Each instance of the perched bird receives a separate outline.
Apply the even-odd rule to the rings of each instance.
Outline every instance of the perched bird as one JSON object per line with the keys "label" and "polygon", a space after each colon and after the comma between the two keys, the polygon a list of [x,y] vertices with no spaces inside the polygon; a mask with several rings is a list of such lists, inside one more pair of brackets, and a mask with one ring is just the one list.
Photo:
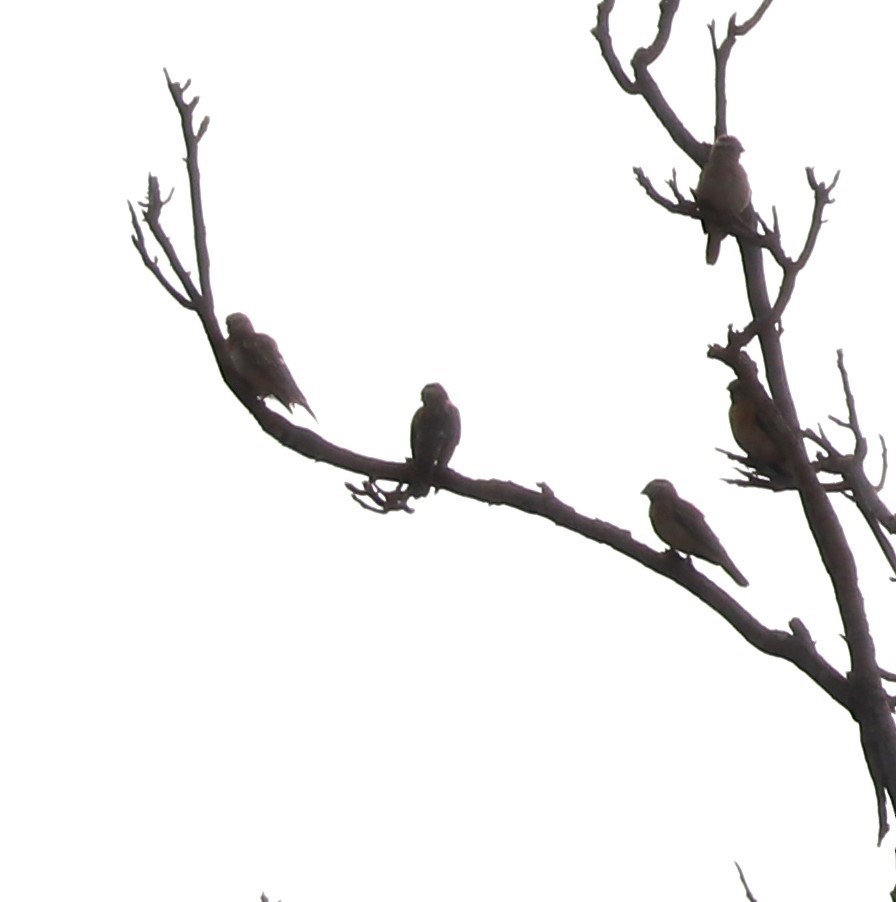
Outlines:
{"label": "perched bird", "polygon": [[717,537],[705,521],[703,514],[693,505],[680,497],[670,481],[662,479],[654,479],[646,485],[642,492],[650,499],[649,515],[653,527],[658,536],[672,548],[686,555],[693,555],[722,567],[738,585],[746,587],[749,583],[732,561]]}
{"label": "perched bird", "polygon": [[248,317],[241,313],[234,313],[225,318],[228,332],[227,345],[234,367],[247,383],[257,398],[274,397],[290,411],[294,405],[302,405],[316,421],[315,416],[285,363],[274,339],[264,333],[257,333]]}
{"label": "perched bird", "polygon": [[428,494],[433,475],[447,466],[460,439],[461,427],[459,411],[451,401],[442,385],[438,383],[428,383],[421,391],[422,406],[416,411],[412,419],[410,440],[415,474],[410,486],[411,494],[415,497],[422,497]]}
{"label": "perched bird", "polygon": [[728,385],[731,401],[729,412],[729,421],[734,439],[746,455],[751,463],[785,476],[789,471],[786,462],[786,457],[778,443],[772,436],[768,423],[763,419],[756,401],[749,395],[745,386],[738,378]]}
{"label": "perched bird", "polygon": [[729,135],[722,135],[716,139],[710,150],[708,160],[702,170],[694,194],[698,208],[707,215],[703,220],[703,228],[707,235],[706,264],[713,265],[718,259],[721,242],[728,233],[726,225],[737,219],[749,205],[751,198],[751,191],[747,175],[738,160],[744,149],[738,139]]}

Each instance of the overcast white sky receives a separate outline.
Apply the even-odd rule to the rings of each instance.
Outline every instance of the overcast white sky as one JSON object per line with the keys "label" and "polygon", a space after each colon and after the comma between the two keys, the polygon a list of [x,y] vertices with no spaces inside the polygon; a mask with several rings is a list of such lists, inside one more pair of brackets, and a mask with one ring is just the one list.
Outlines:
{"label": "overcast white sky", "polygon": [[[141,200],[149,169],[175,191],[166,223],[185,253],[189,240],[179,124],[161,73],[192,80],[212,124],[201,146],[204,187],[218,313],[242,310],[277,340],[329,439],[367,453],[400,460],[422,384],[439,379],[462,411],[464,434],[453,465],[467,475],[549,483],[565,501],[655,544],[640,489],[654,476],[670,477],[702,510],[752,584],[746,591],[713,574],[770,627],[799,615],[838,666],[846,661],[830,591],[794,500],[727,488],[727,371],[704,352],[746,314],[735,244],[726,242],[716,268],[705,267],[700,227],[654,208],[632,180],[631,165],[694,186],[697,174],[643,107],[611,81],[592,36],[596,2],[480,0],[221,5],[184,0],[139,7],[88,2],[18,5],[4,14],[3,278],[7,312],[3,595],[0,625],[0,899],[250,902],[263,891],[282,902],[686,899],[695,902],[743,899],[732,861],[739,860],[760,900],[883,900],[894,883],[892,840],[877,850],[874,798],[852,721],[789,665],[760,656],[695,599],[606,549],[516,513],[438,494],[409,516],[376,517],[355,507],[341,485],[350,475],[302,460],[268,440],[220,381],[197,320],[157,287],[130,246],[126,199]],[[843,412],[834,353],[844,347],[866,431],[896,437],[892,390],[892,142],[881,133],[891,114],[893,11],[883,3],[799,3],[777,0],[761,27],[737,47],[730,72],[730,130],[741,139],[758,209],[777,205],[789,249],[801,243],[811,202],[802,167],[844,172],[814,259],[784,322],[792,379],[806,425]],[[711,59],[705,23],[755,5],[683,0],[671,47],[654,71],[687,124],[705,139],[712,135]],[[854,541],[883,665],[896,667],[894,585],[853,509],[837,503]],[[618,0],[617,43],[623,57],[653,36],[656,2]]]}

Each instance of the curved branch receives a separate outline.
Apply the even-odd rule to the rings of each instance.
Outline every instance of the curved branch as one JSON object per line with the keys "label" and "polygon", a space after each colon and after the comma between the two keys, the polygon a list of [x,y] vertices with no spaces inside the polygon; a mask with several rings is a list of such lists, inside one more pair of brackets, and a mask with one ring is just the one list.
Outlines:
{"label": "curved branch", "polygon": [[598,12],[597,25],[590,31],[598,42],[606,64],[619,85],[628,94],[640,94],[640,88],[625,72],[613,46],[612,39],[609,29],[609,16],[615,6],[615,0],[603,0],[598,6]]}
{"label": "curved branch", "polygon": [[651,44],[636,51],[633,60],[633,65],[637,68],[641,67],[645,69],[655,61],[665,49],[669,40],[674,19],[679,7],[680,0],[660,0],[660,11],[656,36]]}
{"label": "curved branch", "polygon": [[[847,680],[821,656],[804,636],[765,627],[743,607],[684,558],[671,551],[659,552],[634,539],[628,531],[598,518],[584,516],[556,496],[545,483],[536,491],[507,481],[473,479],[447,469],[433,473],[432,486],[487,504],[508,506],[545,519],[582,537],[609,547],[678,584],[712,608],[757,649],[768,655],[785,658],[805,673],[842,706],[848,704]],[[370,498],[378,510],[408,510],[405,486],[413,476],[411,461],[383,461],[333,444],[311,430],[294,424],[259,401],[234,369],[207,295],[194,307],[203,324],[224,381],[264,431],[279,443],[307,458],[368,477],[363,488],[349,487],[355,501],[369,508],[362,499]],[[394,482],[399,488],[387,491],[377,485],[378,480]],[[191,184],[195,207],[200,199],[198,184]],[[158,235],[166,237],[158,224]],[[178,108],[184,116],[184,108],[179,102]]]}
{"label": "curved branch", "polygon": [[[721,588],[695,568],[691,561],[669,551],[660,552],[634,539],[629,531],[598,518],[585,516],[561,500],[543,483],[538,491],[511,482],[494,479],[474,479],[448,469],[433,474],[432,486],[485,504],[506,506],[545,519],[586,539],[605,545],[681,586],[721,616],[748,642],[764,654],[788,660],[808,676],[839,704],[848,706],[847,679],[830,665],[803,636],[766,627]],[[245,392],[228,365],[223,372],[225,381],[267,434],[284,446],[307,458],[367,476],[370,481],[384,480],[406,485],[413,475],[410,462],[387,461],[360,454],[333,444],[307,428],[297,426]],[[359,490],[351,487],[353,495]]]}
{"label": "curved branch", "polygon": [[656,35],[650,44],[637,50],[634,54],[631,63],[635,78],[630,78],[625,72],[613,46],[609,25],[610,15],[615,6],[615,0],[603,0],[599,3],[597,22],[591,32],[597,41],[609,69],[622,89],[631,95],[641,95],[661,124],[665,127],[673,141],[699,166],[703,165],[708,157],[709,145],[698,141],[684,125],[667,101],[648,71],[649,66],[658,58],[667,45],[671,32],[672,24],[679,5],[679,0],[659,0],[660,13]]}

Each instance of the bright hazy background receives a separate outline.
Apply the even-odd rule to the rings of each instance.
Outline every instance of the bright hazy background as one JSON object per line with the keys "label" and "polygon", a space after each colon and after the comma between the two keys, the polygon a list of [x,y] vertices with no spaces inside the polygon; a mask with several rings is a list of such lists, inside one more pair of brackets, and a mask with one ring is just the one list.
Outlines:
{"label": "bright hazy background", "polygon": [[[794,498],[728,488],[727,370],[704,353],[747,315],[735,244],[726,241],[717,267],[705,267],[699,225],[663,214],[634,184],[632,165],[693,187],[697,174],[644,107],[614,84],[591,37],[595,0],[218,4],[162,0],[151,5],[19,3],[4,13],[3,253],[6,413],[0,719],[0,899],[251,902],[263,891],[282,902],[743,899],[733,862],[737,858],[760,900],[883,900],[894,883],[892,842],[877,850],[874,796],[851,719],[791,666],[759,655],[696,599],[616,554],[530,517],[440,494],[421,501],[414,516],[365,514],[341,487],[351,475],[296,457],[265,437],[220,381],[196,318],[163,294],[130,247],[126,199],[142,200],[149,169],[174,193],[165,221],[184,256],[191,249],[180,126],[161,71],[193,82],[210,125],[200,156],[218,313],[242,310],[276,339],[329,439],[369,454],[401,460],[421,385],[441,380],[464,416],[455,468],[470,476],[546,482],[567,502],[655,544],[641,487],[663,475],[700,506],[752,583],[741,592],[718,570],[712,575],[772,628],[798,615],[838,667],[847,661],[830,591]],[[842,167],[836,202],[785,321],[785,348],[805,425],[843,414],[834,351],[843,347],[867,433],[893,436],[892,143],[882,130],[891,120],[893,11],[887,4],[776,1],[761,26],[737,46],[730,68],[730,130],[742,140],[759,211],[777,204],[788,249],[801,247],[811,205],[804,166],[826,181]],[[671,45],[654,70],[686,124],[707,140],[713,125],[708,20],[752,13],[756,3],[683,0]],[[853,507],[836,498],[857,552],[883,665],[896,666],[896,588]],[[655,0],[619,0],[613,32],[622,58],[653,38]]]}

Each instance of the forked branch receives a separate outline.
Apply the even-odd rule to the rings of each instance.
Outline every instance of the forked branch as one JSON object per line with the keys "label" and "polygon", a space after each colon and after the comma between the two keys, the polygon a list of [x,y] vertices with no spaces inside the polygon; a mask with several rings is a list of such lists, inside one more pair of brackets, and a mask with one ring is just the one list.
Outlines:
{"label": "forked branch", "polygon": [[715,20],[710,23],[709,28],[715,63],[715,137],[728,133],[727,124],[727,66],[737,38],[746,35],[761,19],[771,4],[772,0],[764,0],[755,12],[739,26],[736,21],[736,14],[732,14],[729,20],[725,37],[720,44],[717,40]]}

